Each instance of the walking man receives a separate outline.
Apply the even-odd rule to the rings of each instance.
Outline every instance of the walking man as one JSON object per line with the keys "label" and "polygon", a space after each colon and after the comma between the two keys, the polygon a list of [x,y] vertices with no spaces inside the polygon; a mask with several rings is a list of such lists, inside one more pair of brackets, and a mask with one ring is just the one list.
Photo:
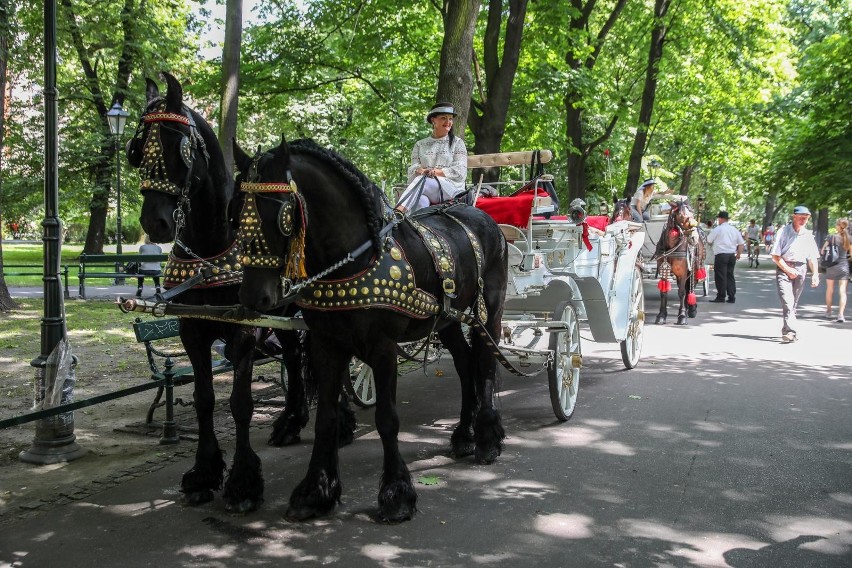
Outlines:
{"label": "walking man", "polygon": [[734,274],[735,265],[742,253],[744,245],[743,235],[735,228],[728,223],[729,216],[728,212],[723,210],[718,212],[718,225],[710,233],[707,238],[708,243],[712,245],[715,253],[714,260],[714,276],[716,288],[716,297],[709,302],[717,303],[726,301],[726,293],[728,303],[734,303],[736,296],[736,284]]}
{"label": "walking man", "polygon": [[782,343],[790,343],[797,340],[796,323],[798,302],[803,290],[808,265],[812,273],[811,287],[817,287],[819,283],[819,274],[817,268],[818,248],[812,232],[806,229],[806,224],[810,216],[810,211],[806,206],[800,205],[794,208],[791,223],[776,231],[775,239],[771,252],[772,258],[776,265],[776,283],[782,306]]}

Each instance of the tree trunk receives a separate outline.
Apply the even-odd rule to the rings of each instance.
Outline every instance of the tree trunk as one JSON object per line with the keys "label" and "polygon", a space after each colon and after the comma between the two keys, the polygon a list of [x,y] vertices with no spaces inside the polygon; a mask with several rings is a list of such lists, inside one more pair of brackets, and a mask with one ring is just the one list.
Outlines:
{"label": "tree trunk", "polygon": [[105,134],[100,151],[92,168],[94,174],[95,186],[89,205],[90,217],[83,252],[87,254],[102,254],[104,245],[106,241],[106,222],[109,200],[113,188],[114,176],[118,174],[112,166],[115,161],[115,145]]}
{"label": "tree trunk", "polygon": [[[609,138],[618,120],[618,113],[614,114],[604,133],[596,139],[587,143],[584,142],[582,100],[587,96],[593,96],[593,93],[585,93],[576,83],[571,82],[563,100],[566,111],[566,134],[567,146],[566,155],[568,194],[569,202],[576,198],[585,199],[587,182],[585,168],[586,159],[594,149]],[[582,70],[589,71],[594,67],[607,36],[623,10],[628,0],[617,0],[605,22],[594,39],[590,40],[589,45],[583,45],[576,48],[570,47],[565,56],[566,65],[574,72]],[[590,17],[596,4],[595,0],[590,0],[584,5],[582,0],[571,0],[572,16],[569,26],[570,40],[587,36]]]}
{"label": "tree trunk", "polygon": [[[6,106],[7,75],[9,35],[10,31],[9,23],[10,17],[8,0],[0,0],[0,172],[3,172],[2,159],[5,153],[4,141]],[[11,297],[5,279],[3,268],[2,241],[4,225],[2,211],[0,209],[0,311],[4,312],[18,307],[17,303]],[[3,175],[0,175],[0,194],[2,194]]]}
{"label": "tree trunk", "polygon": [[691,186],[693,174],[695,170],[695,164],[691,164],[684,167],[681,174],[681,186],[679,192],[682,195],[688,195]]}
{"label": "tree trunk", "polygon": [[435,101],[448,101],[454,104],[458,115],[454,122],[454,133],[463,138],[465,130],[473,86],[471,69],[475,26],[480,6],[480,0],[444,0],[444,23],[445,29],[441,52],[438,87]]}
{"label": "tree trunk", "polygon": [[662,56],[667,29],[664,19],[670,5],[670,0],[655,0],[654,17],[654,26],[651,32],[651,36],[645,80],[635,138],[629,160],[627,180],[624,193],[625,197],[632,194],[639,183],[639,178],[641,171],[641,161],[646,149],[647,140],[651,117],[653,113],[659,67]]}
{"label": "tree trunk", "polygon": [[242,0],[226,0],[225,39],[223,49],[221,86],[222,90],[221,107],[221,119],[219,133],[219,139],[223,151],[225,164],[229,172],[233,172],[233,154],[232,139],[236,137],[240,74],[240,52],[242,33]]}
{"label": "tree trunk", "polygon": [[[85,46],[75,13],[72,0],[61,0],[62,12],[71,35],[72,43],[80,61],[94,108],[99,116],[103,135],[100,152],[93,160],[92,169],[94,173],[95,187],[90,204],[90,220],[83,252],[89,254],[102,253],[105,237],[106,218],[113,179],[116,147],[109,130],[106,114],[109,108],[105,102],[104,93],[101,89],[97,65],[92,62],[89,56],[90,50]],[[123,105],[126,96],[131,70],[135,63],[136,27],[135,0],[123,0],[121,16],[123,40],[110,108],[116,102]]]}
{"label": "tree trunk", "polygon": [[[526,11],[528,0],[510,0],[502,56],[498,58],[498,51],[500,47],[503,12],[503,0],[490,0],[483,50],[484,69],[486,89],[479,93],[479,100],[471,99],[471,111],[468,117],[468,124],[475,138],[473,148],[474,154],[494,153],[500,151],[511,97],[513,84],[518,65]],[[500,168],[489,168],[483,170],[485,182],[498,181]]]}

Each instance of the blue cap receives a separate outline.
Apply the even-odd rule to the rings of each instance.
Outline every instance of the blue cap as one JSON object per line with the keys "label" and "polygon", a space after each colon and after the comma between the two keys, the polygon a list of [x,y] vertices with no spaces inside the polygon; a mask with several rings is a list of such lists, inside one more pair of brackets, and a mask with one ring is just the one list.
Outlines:
{"label": "blue cap", "polygon": [[799,205],[793,208],[793,214],[807,215],[811,215],[811,213],[807,207],[803,205]]}

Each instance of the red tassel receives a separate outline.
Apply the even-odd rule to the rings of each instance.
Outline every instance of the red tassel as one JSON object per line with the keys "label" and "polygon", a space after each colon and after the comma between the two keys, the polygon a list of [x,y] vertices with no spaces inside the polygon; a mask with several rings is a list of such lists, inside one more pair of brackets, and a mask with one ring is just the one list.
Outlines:
{"label": "red tassel", "polygon": [[697,304],[697,298],[695,294],[696,293],[690,292],[687,296],[687,304],[691,306],[693,306]]}
{"label": "red tassel", "polygon": [[705,268],[701,267],[696,272],[695,279],[701,281],[699,280],[704,280],[706,277],[706,272]]}
{"label": "red tassel", "polygon": [[660,279],[657,286],[660,291],[664,293],[668,293],[671,289],[671,282],[666,279]]}

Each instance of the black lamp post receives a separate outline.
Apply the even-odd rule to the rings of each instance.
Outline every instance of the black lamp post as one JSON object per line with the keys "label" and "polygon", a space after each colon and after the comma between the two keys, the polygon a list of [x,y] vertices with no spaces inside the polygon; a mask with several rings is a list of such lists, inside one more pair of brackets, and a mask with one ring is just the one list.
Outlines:
{"label": "black lamp post", "polygon": [[106,114],[111,132],[115,139],[115,147],[117,180],[116,184],[117,190],[117,204],[116,249],[118,255],[122,254],[122,221],[121,198],[121,180],[120,139],[123,134],[129,113],[125,111],[120,103],[116,102]]}

